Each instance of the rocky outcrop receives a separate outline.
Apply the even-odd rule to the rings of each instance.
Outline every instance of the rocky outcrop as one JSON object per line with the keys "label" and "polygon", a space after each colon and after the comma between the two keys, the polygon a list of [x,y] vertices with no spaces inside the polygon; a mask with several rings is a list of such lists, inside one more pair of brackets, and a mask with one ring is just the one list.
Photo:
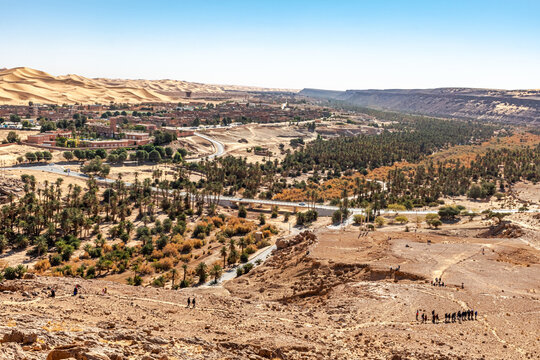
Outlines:
{"label": "rocky outcrop", "polygon": [[439,88],[435,89],[420,89],[358,90],[349,90],[341,92],[311,89],[301,90],[300,95],[318,98],[339,100],[359,106],[433,116],[494,121],[504,121],[522,123],[538,124],[540,120],[540,90],[506,90],[463,88]]}

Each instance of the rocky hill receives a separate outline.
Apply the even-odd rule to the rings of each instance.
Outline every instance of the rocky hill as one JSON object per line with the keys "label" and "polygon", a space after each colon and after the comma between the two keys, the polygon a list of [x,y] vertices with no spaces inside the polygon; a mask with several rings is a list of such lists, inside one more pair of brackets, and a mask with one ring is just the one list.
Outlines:
{"label": "rocky hill", "polygon": [[139,80],[96,78],[92,79],[77,75],[54,76],[42,71],[24,67],[8,69],[0,69],[0,104],[26,105],[29,101],[48,104],[99,103],[107,103],[111,102],[124,103],[157,102],[176,102],[180,100],[185,100],[188,96],[218,96],[240,94],[250,91],[264,92],[269,91],[293,91],[285,89],[269,89],[243,86],[213,85],[174,80]]}
{"label": "rocky hill", "polygon": [[356,105],[380,109],[435,116],[494,121],[503,121],[536,124],[540,124],[540,90],[509,90],[458,88],[439,88],[435,89],[421,89],[403,90],[399,89],[381,90],[349,90],[342,92],[313,89],[304,89],[298,94],[310,97],[322,99],[333,99],[347,102]]}
{"label": "rocky hill", "polygon": [[[223,286],[202,286],[178,290],[131,286],[102,280],[38,276],[28,273],[21,279],[0,281],[0,359],[55,360],[65,359],[92,360],[247,359],[252,360],[275,359],[404,359],[537,359],[539,355],[538,278],[538,251],[519,240],[493,243],[492,239],[468,239],[427,233],[375,231],[370,234],[323,229],[315,233],[306,232],[278,241],[276,251],[268,261]],[[444,314],[473,308],[479,311],[477,317],[445,322]],[[445,286],[433,286],[428,277],[444,276]],[[417,311],[429,317],[427,322],[414,319]],[[441,315],[440,321],[432,320],[432,309]],[[196,300],[196,306],[186,307],[188,297]],[[77,296],[71,295],[76,284],[81,288]],[[51,289],[56,289],[56,297],[50,297]]]}

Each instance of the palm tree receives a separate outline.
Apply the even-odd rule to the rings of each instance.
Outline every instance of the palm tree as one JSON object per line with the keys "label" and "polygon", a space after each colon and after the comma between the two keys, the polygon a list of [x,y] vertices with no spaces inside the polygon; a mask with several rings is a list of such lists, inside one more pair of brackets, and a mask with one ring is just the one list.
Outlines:
{"label": "palm tree", "polygon": [[188,267],[187,264],[183,264],[182,266],[183,270],[183,282],[187,281],[186,280],[187,271]]}
{"label": "palm tree", "polygon": [[239,243],[238,243],[241,248],[241,253],[244,253],[244,248],[246,247],[247,243],[246,239],[245,237],[241,237],[239,241]]}
{"label": "palm tree", "polygon": [[223,271],[222,267],[218,264],[214,264],[210,271],[210,275],[214,277],[214,280],[217,285],[218,280],[221,276]]}
{"label": "palm tree", "polygon": [[199,283],[201,284],[205,282],[206,281],[207,273],[207,265],[203,262],[202,262],[198,264],[196,268],[196,273],[199,277]]}
{"label": "palm tree", "polygon": [[226,265],[226,259],[228,252],[227,254],[227,250],[226,246],[224,246],[221,248],[220,255],[223,256],[223,260],[224,266],[223,266],[225,269]]}
{"label": "palm tree", "polygon": [[174,290],[175,279],[178,272],[176,268],[174,268],[171,270],[172,282],[172,286],[171,286]]}

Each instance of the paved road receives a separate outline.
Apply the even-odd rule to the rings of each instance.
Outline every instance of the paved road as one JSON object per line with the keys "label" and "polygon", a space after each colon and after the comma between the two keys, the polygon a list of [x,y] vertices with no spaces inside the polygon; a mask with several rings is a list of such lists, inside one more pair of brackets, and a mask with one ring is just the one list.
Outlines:
{"label": "paved road", "polygon": [[[294,207],[300,209],[312,209],[324,211],[330,214],[339,209],[337,206],[324,205],[318,204],[312,205],[302,202],[292,202],[272,200],[256,199],[252,199],[228,196],[221,196],[219,202],[223,205],[229,205],[232,203],[236,203],[262,205]],[[40,170],[63,175],[67,175],[81,178],[88,179],[88,175],[74,171],[67,173],[62,166],[54,164],[46,165],[24,165],[4,168],[7,169],[19,169]],[[407,211],[399,211],[399,214],[412,215],[422,215],[438,213],[438,210],[409,210]],[[517,209],[490,209],[494,212],[501,213],[516,213],[521,212]],[[351,214],[364,214],[365,209],[361,208],[350,208]],[[115,180],[106,178],[94,177],[99,181],[114,184]],[[380,214],[396,214],[394,210],[381,209]],[[535,213],[539,211],[535,209],[531,209],[522,212]],[[126,183],[127,187],[132,184]],[[349,221],[352,219],[349,216]]]}
{"label": "paved road", "polygon": [[[212,138],[200,133],[196,132],[195,131],[194,135],[198,136],[212,143],[215,149],[215,153],[204,158],[212,159],[223,155],[225,151],[223,143],[220,142]],[[200,158],[197,158],[188,160],[186,161],[196,161],[202,159]]]}
{"label": "paved road", "polygon": [[[241,264],[234,267],[229,270],[225,271],[219,280],[217,284],[212,279],[202,286],[214,286],[219,285],[226,281],[233,280],[236,276],[236,272],[238,267],[245,265]],[[276,248],[276,245],[272,245],[255,254],[248,262],[256,266],[256,262],[260,259],[263,263],[267,259]]]}

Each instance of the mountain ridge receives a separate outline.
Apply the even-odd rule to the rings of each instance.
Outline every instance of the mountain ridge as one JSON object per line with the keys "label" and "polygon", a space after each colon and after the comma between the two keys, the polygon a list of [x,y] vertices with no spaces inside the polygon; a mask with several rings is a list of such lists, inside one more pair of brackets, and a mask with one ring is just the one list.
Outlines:
{"label": "mountain ridge", "polygon": [[350,104],[378,109],[426,115],[492,121],[505,121],[535,124],[540,123],[540,89],[505,90],[497,89],[463,88],[449,87],[447,88],[421,89],[351,90],[341,91],[332,91],[320,89],[304,89],[300,91],[299,95],[320,99],[336,100],[343,101]]}

